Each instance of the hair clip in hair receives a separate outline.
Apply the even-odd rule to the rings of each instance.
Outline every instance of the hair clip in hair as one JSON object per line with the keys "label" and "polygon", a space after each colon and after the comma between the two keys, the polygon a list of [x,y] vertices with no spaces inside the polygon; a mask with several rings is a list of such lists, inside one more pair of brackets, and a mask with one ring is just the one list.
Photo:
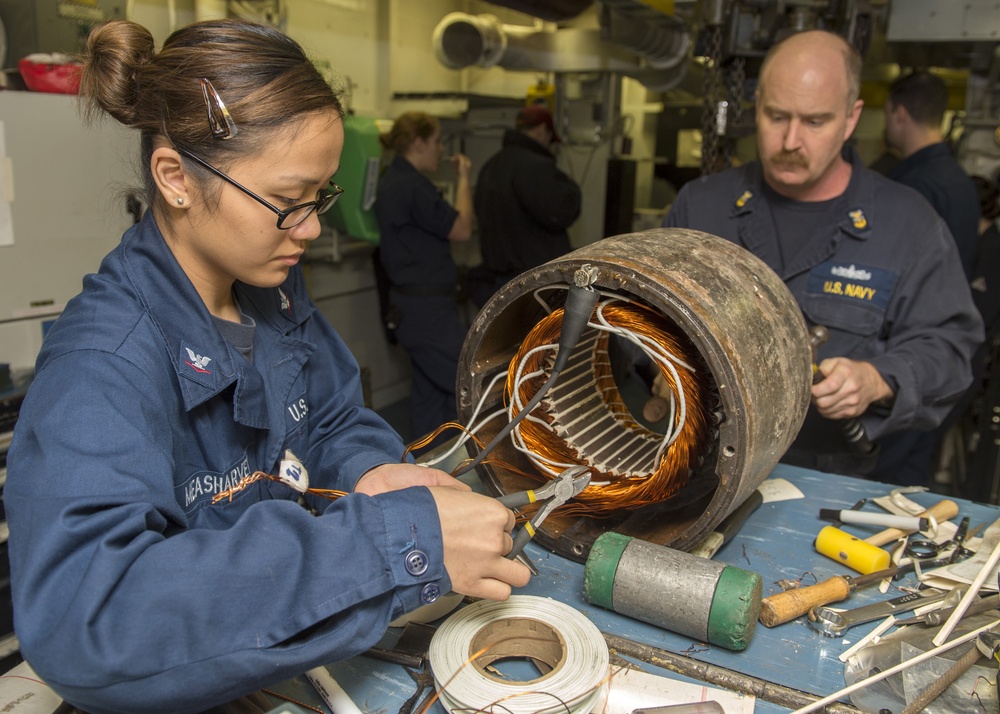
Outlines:
{"label": "hair clip in hair", "polygon": [[209,125],[214,138],[225,140],[231,139],[237,135],[238,130],[221,98],[208,78],[201,78],[200,82],[207,109]]}

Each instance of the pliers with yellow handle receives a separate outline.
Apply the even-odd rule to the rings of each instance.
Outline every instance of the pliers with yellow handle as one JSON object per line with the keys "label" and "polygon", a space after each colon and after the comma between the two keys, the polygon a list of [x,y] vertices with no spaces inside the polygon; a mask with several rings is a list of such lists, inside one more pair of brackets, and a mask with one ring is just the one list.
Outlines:
{"label": "pliers with yellow handle", "polygon": [[534,536],[538,527],[554,510],[579,494],[589,485],[591,478],[589,467],[578,465],[568,468],[540,488],[522,491],[502,496],[496,500],[509,509],[516,510],[533,503],[546,501],[514,537],[513,547],[506,557],[511,560],[518,556],[526,545]]}

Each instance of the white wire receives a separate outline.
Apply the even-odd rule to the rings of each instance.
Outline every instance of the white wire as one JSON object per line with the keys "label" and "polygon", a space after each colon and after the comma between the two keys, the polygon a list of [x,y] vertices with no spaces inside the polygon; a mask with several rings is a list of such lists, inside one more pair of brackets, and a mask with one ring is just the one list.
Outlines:
{"label": "white wire", "polygon": [[485,417],[483,421],[473,427],[473,425],[487,398],[492,391],[499,379],[506,377],[506,373],[501,371],[496,374],[482,394],[480,400],[475,409],[468,422],[468,433],[464,432],[452,447],[440,457],[422,462],[420,465],[429,467],[439,463],[451,455],[484,425],[498,416],[504,414],[504,410],[499,410]]}
{"label": "white wire", "polygon": [[[609,299],[598,304],[596,314],[599,322],[588,321],[588,327],[620,336],[636,345],[645,354],[667,369],[673,377],[675,388],[669,399],[670,409],[665,432],[655,455],[654,464],[659,463],[664,453],[678,438],[686,420],[686,403],[681,382],[675,364],[693,372],[694,368],[666,350],[652,339],[629,330],[611,325],[603,315],[604,306],[614,302],[636,304],[633,300],[605,291],[598,291],[600,295]],[[534,347],[522,357],[515,372],[514,387],[508,407],[488,414],[477,425],[476,420],[486,400],[500,379],[507,375],[501,371],[489,382],[467,424],[467,429],[450,449],[436,458],[422,462],[422,466],[431,467],[444,461],[489,422],[506,413],[509,422],[525,407],[519,393],[523,382],[547,375],[541,368],[525,374],[524,370],[530,357],[540,352],[557,350],[557,342]],[[519,423],[510,435],[514,448],[525,455],[540,470],[552,476],[575,464],[556,461],[533,452],[526,446]],[[549,315],[553,309],[540,297],[544,290],[568,290],[570,285],[550,285],[536,289],[532,294]],[[524,419],[546,428],[550,426],[547,421],[529,414]],[[602,485],[596,481],[592,485]]]}
{"label": "white wire", "polygon": [[[693,372],[694,368],[666,350],[652,339],[629,330],[611,325],[603,314],[604,306],[613,302],[633,302],[611,293],[601,293],[611,299],[599,303],[596,312],[598,323],[588,322],[588,327],[620,336],[636,345],[641,351],[666,369],[672,376],[675,387],[669,398],[670,411],[666,429],[654,458],[654,464],[659,463],[667,449],[676,441],[686,421],[686,401],[681,381],[675,364]],[[520,387],[527,380],[544,375],[544,371],[537,370],[528,374],[522,374],[528,359],[539,352],[553,350],[558,346],[554,343],[535,347],[523,356],[515,372],[514,389],[508,411],[510,420],[524,406],[520,396]],[[525,454],[536,467],[553,476],[573,464],[555,461],[530,451],[525,444],[520,423],[513,431],[511,435],[515,449]],[[550,286],[534,291],[535,298],[548,310],[548,305],[539,296],[543,289],[561,289],[563,286]],[[548,422],[529,415],[526,419],[545,427],[549,426]]]}

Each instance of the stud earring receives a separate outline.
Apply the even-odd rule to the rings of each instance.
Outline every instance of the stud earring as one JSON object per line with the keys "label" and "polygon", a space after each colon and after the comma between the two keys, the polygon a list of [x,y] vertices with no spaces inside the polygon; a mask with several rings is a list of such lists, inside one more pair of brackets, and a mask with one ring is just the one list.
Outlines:
{"label": "stud earring", "polygon": [[176,200],[177,205],[181,206],[182,205],[184,204],[184,198],[182,197],[177,197]]}

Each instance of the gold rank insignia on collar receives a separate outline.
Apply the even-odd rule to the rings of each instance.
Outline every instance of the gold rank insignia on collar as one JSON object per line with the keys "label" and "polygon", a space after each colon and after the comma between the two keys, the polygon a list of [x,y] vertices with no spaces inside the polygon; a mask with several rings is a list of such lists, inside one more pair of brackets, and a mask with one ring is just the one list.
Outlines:
{"label": "gold rank insignia on collar", "polygon": [[743,208],[750,200],[753,196],[753,193],[749,190],[745,190],[737,199],[735,202],[735,207],[739,208]]}
{"label": "gold rank insignia on collar", "polygon": [[847,212],[855,229],[862,230],[868,227],[868,223],[866,217],[861,209],[854,209]]}

